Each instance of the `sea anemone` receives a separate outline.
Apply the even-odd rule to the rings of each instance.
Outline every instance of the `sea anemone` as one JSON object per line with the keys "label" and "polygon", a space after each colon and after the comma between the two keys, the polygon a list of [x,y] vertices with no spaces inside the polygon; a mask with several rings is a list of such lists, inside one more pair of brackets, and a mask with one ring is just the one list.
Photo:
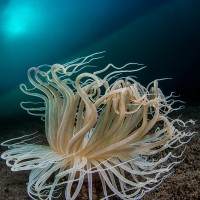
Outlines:
{"label": "sea anemone", "polygon": [[[103,52],[99,52],[86,57],[79,58],[63,65],[58,64],[33,67],[28,70],[28,78],[33,87],[29,90],[25,84],[20,85],[21,90],[26,94],[42,99],[38,102],[22,102],[20,106],[32,115],[40,116],[45,123],[45,129],[48,145],[34,143],[30,145],[30,140],[36,137],[36,134],[25,135],[2,143],[1,145],[10,148],[1,155],[12,171],[31,170],[27,187],[28,195],[33,199],[49,199],[58,198],[63,191],[67,200],[76,199],[83,185],[87,183],[88,193],[88,199],[92,199],[94,178],[101,182],[105,200],[115,195],[122,199],[137,199],[143,197],[145,193],[150,191],[159,186],[165,178],[169,175],[172,168],[181,161],[182,153],[176,156],[170,151],[188,142],[194,133],[185,130],[188,122],[195,123],[191,120],[186,123],[179,119],[171,119],[168,114],[180,108],[172,108],[178,100],[174,100],[174,93],[166,97],[158,87],[159,80],[152,81],[146,88],[137,82],[131,73],[143,69],[144,65],[136,63],[129,63],[121,67],[117,67],[111,64],[97,71],[92,70],[95,66],[88,65],[91,61],[100,58]],[[86,67],[92,72],[88,72]]]}

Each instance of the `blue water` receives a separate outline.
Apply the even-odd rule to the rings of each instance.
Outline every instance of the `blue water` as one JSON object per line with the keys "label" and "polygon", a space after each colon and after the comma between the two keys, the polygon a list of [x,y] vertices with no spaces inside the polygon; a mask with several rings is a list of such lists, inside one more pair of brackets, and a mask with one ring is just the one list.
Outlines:
{"label": "blue water", "polygon": [[181,99],[191,104],[200,102],[199,87],[199,75],[198,71],[199,63],[200,28],[200,1],[196,0],[163,0],[159,1],[153,0],[129,0],[125,1],[121,0],[66,1],[46,0],[10,0],[6,1],[0,1],[0,107],[0,118],[17,116],[19,113],[23,115],[24,111],[19,107],[19,102],[24,100],[25,96],[19,90],[19,84],[27,81],[27,77],[26,73],[29,67],[45,64],[63,63],[80,56],[85,56],[92,53],[104,50],[107,52],[104,59],[97,64],[104,65],[109,63],[113,63],[117,66],[130,62],[136,62],[143,63],[149,67],[138,74],[138,81],[145,85],[150,81],[156,78],[164,78],[169,77],[174,79],[162,83],[163,88],[167,93],[174,91],[181,96]]}

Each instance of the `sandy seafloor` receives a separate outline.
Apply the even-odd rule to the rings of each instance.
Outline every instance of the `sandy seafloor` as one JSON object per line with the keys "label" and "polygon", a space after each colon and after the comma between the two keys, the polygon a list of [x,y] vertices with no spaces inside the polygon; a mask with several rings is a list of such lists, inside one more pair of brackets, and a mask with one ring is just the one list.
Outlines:
{"label": "sandy seafloor", "polygon": [[[172,169],[173,173],[169,178],[165,179],[162,185],[157,189],[151,192],[146,194],[143,198],[143,200],[189,200],[200,199],[200,106],[196,106],[192,107],[188,107],[182,110],[182,119],[185,120],[192,118],[192,119],[197,120],[195,125],[191,126],[191,131],[195,131],[198,132],[191,140],[187,145],[187,148],[184,155],[187,156],[182,163]],[[10,168],[6,166],[5,161],[0,159],[0,200],[28,200],[31,198],[27,195],[26,188],[26,184],[28,180],[29,171],[11,172]],[[0,122],[1,126],[0,133],[5,133],[0,136],[0,142],[10,138],[16,137],[25,133],[32,133],[36,131],[40,134],[44,134],[44,125],[37,121],[31,121],[23,122],[23,120],[17,119],[16,122],[8,120],[4,120]],[[97,182],[93,187],[93,199],[96,200],[101,199],[103,195],[101,184]],[[88,199],[86,185],[84,185],[77,199],[78,200]],[[0,147],[0,154],[6,149],[1,147]],[[181,113],[175,113],[174,117],[179,115]],[[114,197],[111,199],[118,199],[120,198]],[[61,200],[64,199],[62,196]]]}

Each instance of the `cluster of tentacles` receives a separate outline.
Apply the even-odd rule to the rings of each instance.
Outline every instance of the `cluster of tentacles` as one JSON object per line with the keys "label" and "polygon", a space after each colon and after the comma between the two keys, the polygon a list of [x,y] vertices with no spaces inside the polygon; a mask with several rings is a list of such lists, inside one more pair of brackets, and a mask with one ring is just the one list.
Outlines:
{"label": "cluster of tentacles", "polygon": [[[170,170],[179,162],[181,155],[173,155],[171,151],[163,150],[176,148],[187,142],[194,133],[184,130],[188,123],[194,121],[184,122],[179,119],[169,119],[168,114],[176,109],[172,108],[175,102],[173,93],[166,98],[158,87],[158,79],[152,82],[145,88],[133,78],[130,74],[145,67],[141,64],[135,63],[129,63],[121,67],[116,67],[111,64],[100,70],[94,71],[92,66],[88,64],[92,61],[101,57],[101,52],[77,59],[64,65],[56,64],[52,66],[44,65],[29,69],[28,78],[33,87],[29,89],[23,84],[19,86],[24,93],[42,99],[38,102],[22,102],[21,106],[31,114],[41,117],[45,122],[46,136],[49,146],[37,144],[30,144],[30,140],[35,137],[35,134],[23,136],[1,143],[9,148],[1,157],[6,160],[7,165],[14,171],[31,170],[27,190],[30,197],[34,199],[52,199],[60,196],[61,188],[65,187],[65,199],[76,199],[84,183],[88,183],[88,198],[92,200],[93,176],[100,179],[104,196],[103,200],[115,195],[123,199],[139,199],[147,192],[152,190],[160,184],[164,178],[168,176]],[[74,183],[77,187],[72,190]]]}

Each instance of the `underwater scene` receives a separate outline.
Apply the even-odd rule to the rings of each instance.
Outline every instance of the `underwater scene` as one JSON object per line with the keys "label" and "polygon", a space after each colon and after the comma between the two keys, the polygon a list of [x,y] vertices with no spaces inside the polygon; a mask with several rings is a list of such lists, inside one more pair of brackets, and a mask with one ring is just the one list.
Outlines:
{"label": "underwater scene", "polygon": [[7,0],[0,2],[0,186],[0,200],[6,199],[11,200],[55,200],[130,200],[171,200],[195,200],[200,199],[200,135],[200,86],[199,82],[200,34],[200,0],[59,0]]}

